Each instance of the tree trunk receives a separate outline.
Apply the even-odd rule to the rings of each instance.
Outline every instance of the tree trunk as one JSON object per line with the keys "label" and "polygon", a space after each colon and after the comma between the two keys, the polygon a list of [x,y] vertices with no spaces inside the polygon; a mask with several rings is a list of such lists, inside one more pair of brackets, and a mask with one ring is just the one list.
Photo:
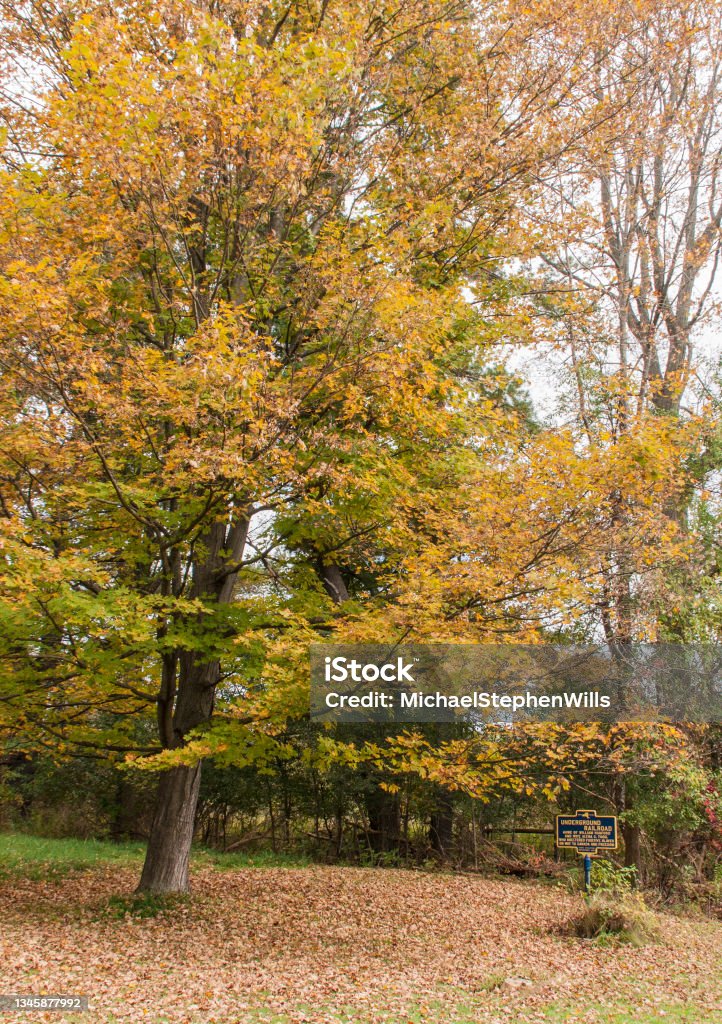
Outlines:
{"label": "tree trunk", "polygon": [[400,802],[398,794],[389,792],[378,785],[367,795],[366,801],[370,830],[370,841],[372,849],[377,853],[398,852],[400,844]]}
{"label": "tree trunk", "polygon": [[[624,842],[624,861],[626,867],[635,867],[637,883],[641,883],[642,877],[641,831],[639,826],[624,820],[622,827],[622,834]],[[625,786],[624,797],[624,805],[623,810],[628,813],[633,807],[633,799]]]}
{"label": "tree trunk", "polygon": [[[160,779],[147,851],[138,890],[163,893],[187,892],[190,854],[200,785],[201,767],[199,763],[193,767],[179,766],[163,772]],[[215,691],[221,677],[221,665],[218,659],[206,659],[199,651],[179,649],[164,656],[158,699],[158,723],[161,742],[164,748],[175,749],[183,746],[189,733],[210,721],[213,714]],[[231,603],[250,522],[246,507],[230,525],[223,521],[212,523],[197,549],[204,553],[201,559],[192,563],[192,585],[189,595],[208,604],[208,611],[198,612],[197,625],[207,621],[209,630],[213,635],[213,606]]]}
{"label": "tree trunk", "polygon": [[635,868],[637,873],[637,880],[641,881],[642,862],[641,853],[640,830],[639,826],[627,823],[623,823],[623,832],[625,855],[625,866]]}
{"label": "tree trunk", "polygon": [[[199,793],[201,768],[199,764],[191,768],[182,765],[163,772],[160,778],[146,856],[138,891],[171,892],[186,892],[188,888],[188,867]],[[201,662],[194,652],[182,652],[179,658],[179,682],[172,719],[172,748],[182,747],[187,734],[200,725],[209,721],[212,715],[215,689],[220,673],[219,661]]]}
{"label": "tree trunk", "polygon": [[139,827],[139,820],[140,812],[138,795],[129,780],[121,775],[118,780],[111,826],[111,834],[114,840],[118,841],[136,838],[143,833]]}
{"label": "tree trunk", "polygon": [[196,809],[200,786],[201,762],[193,767],[178,766],[162,773],[159,783],[155,810],[145,860],[137,892],[171,893],[187,892],[189,887],[188,872]]}
{"label": "tree trunk", "polygon": [[438,794],[435,807],[430,816],[429,839],[432,849],[444,859],[448,859],[451,851],[453,836],[453,800],[450,792],[441,790]]}

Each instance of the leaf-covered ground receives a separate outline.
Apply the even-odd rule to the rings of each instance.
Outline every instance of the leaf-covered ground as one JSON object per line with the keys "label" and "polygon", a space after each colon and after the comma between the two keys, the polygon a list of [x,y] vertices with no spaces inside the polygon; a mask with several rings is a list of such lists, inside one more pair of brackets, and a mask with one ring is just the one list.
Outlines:
{"label": "leaf-covered ground", "polygon": [[129,910],[137,867],[103,865],[50,878],[6,877],[0,886],[0,988],[3,992],[88,994],[92,1010],[75,1018],[48,1014],[0,1015],[1,1020],[78,1020],[85,1024],[132,1021],[255,1024],[262,1022],[432,1022],[436,1024],[551,1022],[622,1024],[715,1024],[722,1021],[722,924],[663,916],[661,942],[639,948],[598,943],[561,936],[558,930],[579,911],[579,897],[554,887],[520,882],[394,870],[318,867],[221,870],[209,865],[194,870],[192,896],[147,917],[142,906]]}

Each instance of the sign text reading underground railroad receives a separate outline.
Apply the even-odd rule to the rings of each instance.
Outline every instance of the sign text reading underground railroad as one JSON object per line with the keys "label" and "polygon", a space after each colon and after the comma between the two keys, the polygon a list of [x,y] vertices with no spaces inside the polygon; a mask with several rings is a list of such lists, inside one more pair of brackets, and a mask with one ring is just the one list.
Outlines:
{"label": "sign text reading underground railroad", "polygon": [[314,719],[342,722],[432,722],[466,720],[476,724],[524,721],[722,721],[722,646],[647,644],[611,648],[606,645],[415,645],[312,645],[310,650],[311,674],[311,714]]}

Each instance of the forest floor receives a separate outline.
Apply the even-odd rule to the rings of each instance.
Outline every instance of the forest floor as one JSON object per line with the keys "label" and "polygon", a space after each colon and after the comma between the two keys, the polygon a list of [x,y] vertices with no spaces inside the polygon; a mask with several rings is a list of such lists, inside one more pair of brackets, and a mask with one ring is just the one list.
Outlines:
{"label": "forest floor", "polygon": [[686,915],[660,914],[660,939],[642,946],[578,939],[563,933],[582,906],[582,897],[556,885],[406,870],[316,866],[256,866],[264,859],[226,860],[201,855],[193,866],[191,896],[166,902],[132,897],[141,861],[139,847],[1,837],[0,847],[0,990],[5,994],[88,995],[91,1011],[80,1014],[0,1012],[0,1021],[99,1024],[148,1021],[152,1024],[382,1024],[722,1024],[722,922]]}

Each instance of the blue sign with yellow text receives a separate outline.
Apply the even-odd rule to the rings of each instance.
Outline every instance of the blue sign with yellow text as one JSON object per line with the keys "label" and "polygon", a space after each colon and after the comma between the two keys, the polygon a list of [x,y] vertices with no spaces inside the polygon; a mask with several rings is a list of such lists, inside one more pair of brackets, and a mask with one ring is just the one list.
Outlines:
{"label": "blue sign with yellow text", "polygon": [[617,849],[617,818],[613,816],[598,816],[595,810],[578,810],[572,815],[556,815],[556,847],[561,848],[571,848],[582,854],[596,855],[600,851]]}

